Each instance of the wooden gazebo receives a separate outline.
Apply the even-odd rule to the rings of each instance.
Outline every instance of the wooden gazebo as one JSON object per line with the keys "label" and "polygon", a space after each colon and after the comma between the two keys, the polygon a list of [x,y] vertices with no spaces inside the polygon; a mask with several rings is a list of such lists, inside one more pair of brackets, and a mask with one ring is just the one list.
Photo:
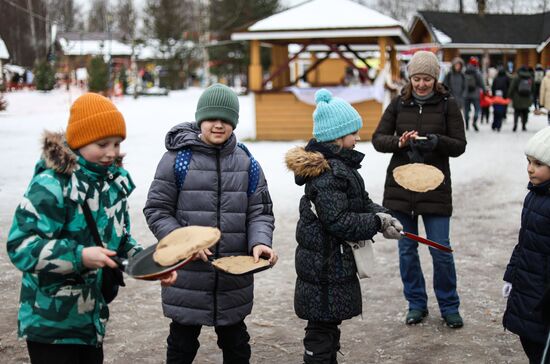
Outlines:
{"label": "wooden gazebo", "polygon": [[[255,96],[256,136],[258,140],[285,140],[306,139],[311,137],[313,105],[301,101],[288,89],[300,79],[308,79],[313,87],[323,86],[323,82],[311,83],[308,73],[320,68],[325,61],[330,60],[330,55],[339,55],[341,67],[328,67],[322,72],[339,72],[343,78],[345,67],[357,68],[361,74],[366,70],[358,67],[356,60],[367,62],[356,48],[374,46],[379,52],[379,69],[384,70],[389,62],[391,75],[395,78],[399,75],[395,44],[408,44],[408,36],[398,21],[350,0],[312,0],[257,22],[248,28],[245,32],[233,33],[232,40],[245,40],[250,42],[250,62],[248,78],[248,86]],[[352,103],[363,117],[364,126],[360,133],[362,139],[369,139],[382,114],[382,100],[378,98]],[[305,52],[309,52],[311,56],[310,66],[302,75],[291,83],[289,64]],[[260,60],[260,44],[271,47],[271,62],[270,75],[264,76]],[[298,44],[301,50],[290,57],[288,49],[289,44]],[[267,84],[272,86],[270,90],[266,89]],[[356,92],[362,92],[360,87]]]}

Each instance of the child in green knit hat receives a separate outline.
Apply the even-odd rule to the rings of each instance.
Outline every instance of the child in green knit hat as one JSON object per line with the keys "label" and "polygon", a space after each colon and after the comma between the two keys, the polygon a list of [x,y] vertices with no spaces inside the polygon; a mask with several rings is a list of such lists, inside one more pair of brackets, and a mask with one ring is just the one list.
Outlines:
{"label": "child in green knit hat", "polygon": [[150,188],[144,212],[151,231],[159,240],[174,230],[189,225],[218,227],[222,233],[220,241],[211,249],[205,249],[194,256],[194,261],[183,267],[174,286],[162,288],[162,303],[165,316],[172,320],[168,338],[167,363],[192,363],[200,345],[198,339],[202,326],[213,326],[218,336],[218,345],[222,350],[225,363],[248,363],[251,355],[248,332],[244,320],[252,311],[254,283],[252,275],[233,276],[213,269],[209,258],[251,254],[257,262],[260,256],[266,257],[272,265],[276,263],[277,256],[271,247],[274,224],[271,199],[265,178],[260,166],[244,145],[238,143],[233,131],[238,124],[239,104],[237,95],[227,86],[215,84],[205,90],[198,101],[195,123],[182,123],[172,128],[166,136],[166,152],[158,165],[154,180]]}

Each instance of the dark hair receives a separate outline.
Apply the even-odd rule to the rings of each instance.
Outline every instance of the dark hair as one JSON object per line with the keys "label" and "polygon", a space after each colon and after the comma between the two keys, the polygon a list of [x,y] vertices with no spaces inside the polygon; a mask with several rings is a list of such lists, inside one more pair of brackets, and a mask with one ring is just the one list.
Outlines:
{"label": "dark hair", "polygon": [[[409,82],[402,88],[401,92],[401,96],[403,100],[410,100],[412,97],[412,84],[409,79]],[[447,94],[448,92],[447,88],[441,83],[436,81],[434,87],[434,92],[436,93]]]}

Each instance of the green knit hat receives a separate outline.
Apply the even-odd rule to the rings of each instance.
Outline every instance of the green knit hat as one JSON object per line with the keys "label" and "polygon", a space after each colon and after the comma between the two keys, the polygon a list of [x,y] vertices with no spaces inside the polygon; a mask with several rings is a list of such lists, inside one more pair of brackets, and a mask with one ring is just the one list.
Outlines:
{"label": "green knit hat", "polygon": [[239,114],[239,103],[237,95],[232,89],[224,85],[218,83],[212,85],[205,90],[200,97],[197,106],[195,117],[198,126],[200,127],[201,122],[205,120],[215,120],[219,119],[230,123],[233,127],[234,130],[238,124]]}

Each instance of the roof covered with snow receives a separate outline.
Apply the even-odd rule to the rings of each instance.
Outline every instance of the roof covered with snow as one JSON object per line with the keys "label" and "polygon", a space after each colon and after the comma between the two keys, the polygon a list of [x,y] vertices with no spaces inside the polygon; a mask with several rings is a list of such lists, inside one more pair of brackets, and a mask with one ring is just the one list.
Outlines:
{"label": "roof covered with snow", "polygon": [[64,38],[60,38],[59,43],[64,54],[69,56],[90,55],[105,55],[110,54],[114,56],[130,56],[132,52],[131,46],[128,45],[116,40],[69,40]]}
{"label": "roof covered with snow", "polygon": [[0,59],[9,59],[9,53],[5,44],[1,37],[0,39]]}
{"label": "roof covered with snow", "polygon": [[396,37],[399,43],[408,43],[408,39],[399,21],[378,12],[351,0],[312,0],[310,1],[273,15],[255,23],[248,28],[247,32],[233,33],[232,39],[239,40],[262,39],[260,40],[302,38],[302,39],[325,38],[353,38],[386,36],[391,37]]}
{"label": "roof covered with snow", "polygon": [[[533,47],[542,43],[550,36],[550,12],[535,14],[486,14],[482,16],[476,13],[465,13],[430,11],[418,11],[416,19],[421,21],[429,30],[435,38],[436,42],[443,45],[459,44],[464,45],[470,44],[481,45],[507,45],[513,48]],[[414,21],[409,33],[414,34],[414,28],[418,25],[418,21]],[[413,42],[417,40],[412,38]]]}

